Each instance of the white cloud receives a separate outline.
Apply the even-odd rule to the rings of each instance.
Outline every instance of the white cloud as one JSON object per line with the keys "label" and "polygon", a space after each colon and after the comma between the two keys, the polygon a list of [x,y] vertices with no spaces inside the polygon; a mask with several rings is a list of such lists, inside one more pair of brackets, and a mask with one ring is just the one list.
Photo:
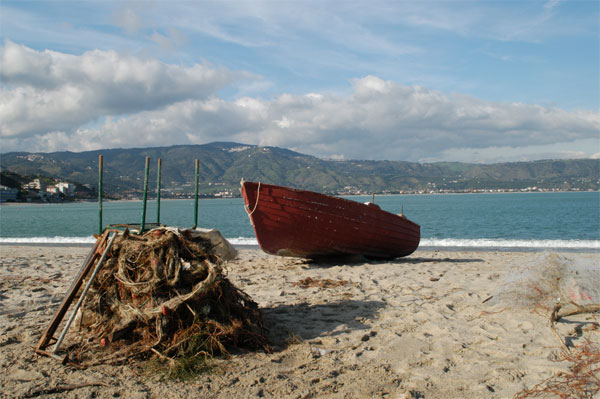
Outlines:
{"label": "white cloud", "polygon": [[177,29],[173,28],[170,28],[165,35],[155,32],[151,35],[151,40],[157,44],[161,50],[165,52],[169,52],[173,51],[180,46],[187,42],[187,37],[181,32]]}
{"label": "white cloud", "polygon": [[547,156],[566,157],[590,156],[598,152],[599,113],[591,111],[570,111],[532,104],[491,102],[460,94],[450,95],[423,87],[406,85],[372,76],[352,80],[351,90],[344,94],[319,93],[283,94],[269,100],[246,96],[228,102],[215,94],[245,74],[200,65],[184,66],[165,64],[155,60],[124,56],[112,51],[90,51],[78,56],[49,51],[39,52],[7,41],[1,53],[3,86],[0,91],[0,131],[2,138],[2,151],[19,150],[31,151],[80,150],[121,147],[161,146],[226,141],[286,147],[308,154],[339,159],[445,160],[482,161],[498,159],[499,152],[507,153],[506,157],[534,159]]}
{"label": "white cloud", "polygon": [[0,131],[2,137],[15,136],[27,136],[58,130],[72,131],[82,125],[108,115],[124,115],[166,106],[175,102],[193,98],[206,98],[243,76],[221,68],[215,68],[198,64],[187,66],[165,64],[156,60],[123,55],[113,51],[90,51],[78,56],[48,50],[41,52],[7,41],[0,51],[0,77],[4,85],[0,89]]}
{"label": "white cloud", "polygon": [[294,121],[289,119],[284,115],[280,120],[273,121],[277,124],[278,127],[283,129],[291,127],[293,125]]}
{"label": "white cloud", "polygon": [[117,10],[113,13],[112,18],[114,23],[118,26],[122,28],[129,34],[136,34],[142,27],[143,23],[138,11],[130,7],[125,7]]}
{"label": "white cloud", "polygon": [[565,1],[563,0],[550,0],[546,2],[543,7],[547,10],[551,10],[560,5],[560,3],[562,3]]}
{"label": "white cloud", "polygon": [[594,151],[600,150],[600,139],[596,138],[589,139],[578,139],[571,142],[559,142],[547,144],[534,144],[516,147],[504,146],[493,146],[482,148],[454,148],[444,151],[435,158],[424,158],[423,161],[429,162],[450,159],[457,161],[490,163],[503,162],[525,161],[543,159],[567,159],[588,158],[597,159],[599,153],[593,154]]}

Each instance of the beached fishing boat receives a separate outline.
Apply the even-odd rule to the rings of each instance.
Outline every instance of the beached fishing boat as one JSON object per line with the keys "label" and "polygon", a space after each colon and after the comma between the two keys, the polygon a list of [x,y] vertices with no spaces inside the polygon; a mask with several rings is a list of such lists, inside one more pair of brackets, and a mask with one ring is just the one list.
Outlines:
{"label": "beached fishing boat", "polygon": [[420,226],[401,215],[397,215],[383,210],[373,202],[365,204],[354,201],[313,192],[285,187],[241,180],[242,193],[247,211],[261,249],[270,254],[308,258],[314,258],[345,255],[361,255],[378,258],[392,258],[410,255],[417,249],[420,239]]}

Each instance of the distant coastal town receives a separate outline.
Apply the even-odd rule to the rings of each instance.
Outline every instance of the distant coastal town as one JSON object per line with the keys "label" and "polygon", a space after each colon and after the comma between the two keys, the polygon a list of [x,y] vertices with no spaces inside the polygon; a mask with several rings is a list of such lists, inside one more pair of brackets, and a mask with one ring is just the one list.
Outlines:
{"label": "distant coastal town", "polygon": [[72,183],[59,181],[52,185],[47,185],[39,179],[35,179],[22,185],[21,189],[0,185],[0,202],[57,202],[72,201],[76,199],[76,185]]}
{"label": "distant coastal town", "polygon": [[[87,184],[83,185],[61,181],[56,181],[52,184],[48,184],[41,179],[37,178],[23,184],[17,188],[0,185],[0,203],[18,202],[23,203],[55,203],[97,199],[97,188]],[[563,192],[567,191],[576,192],[587,191],[592,192],[598,190],[572,187],[567,190],[559,188],[545,188],[533,186],[523,188],[489,189],[484,188],[452,189],[439,188],[431,182],[430,188],[422,190],[385,190],[378,192],[371,192],[352,186],[347,186],[342,190],[329,193],[334,195],[347,196],[372,195],[416,195],[449,194],[488,193],[512,193],[551,192]],[[240,198],[240,191],[233,188],[228,188],[226,183],[219,182],[215,183],[210,182],[208,186],[222,186],[224,190],[199,194],[203,198]],[[161,198],[168,199],[189,199],[194,198],[194,193],[182,187],[175,189],[161,189]],[[123,200],[142,200],[143,192],[133,189],[117,195],[113,194],[106,199]],[[152,190],[148,193],[150,197],[155,197],[155,190]]]}

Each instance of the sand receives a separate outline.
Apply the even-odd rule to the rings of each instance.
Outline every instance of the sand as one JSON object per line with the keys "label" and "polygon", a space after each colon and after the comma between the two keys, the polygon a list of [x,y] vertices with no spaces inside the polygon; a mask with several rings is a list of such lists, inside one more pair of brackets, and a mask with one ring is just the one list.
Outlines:
{"label": "sand", "polygon": [[[241,250],[237,259],[227,264],[228,276],[234,284],[249,294],[261,306],[274,350],[272,354],[247,352],[236,353],[226,359],[218,359],[212,372],[187,382],[165,381],[156,376],[148,375],[134,365],[110,366],[102,365],[80,370],[65,366],[53,359],[35,355],[34,348],[90,249],[83,247],[15,246],[2,245],[0,249],[0,366],[4,371],[0,377],[0,397],[52,397],[87,398],[98,397],[165,398],[194,397],[219,398],[287,397],[296,398],[508,398],[560,372],[567,372],[571,363],[560,359],[561,343],[549,326],[549,310],[521,297],[511,300],[506,287],[523,277],[522,268],[534,268],[552,258],[598,265],[599,255],[582,253],[554,255],[539,253],[419,251],[409,257],[392,261],[371,262],[362,260],[313,263],[299,259],[274,257],[253,249]],[[557,324],[557,332],[572,345],[580,345],[587,338],[599,345],[598,313],[567,317]],[[310,277],[314,281],[330,281],[330,286],[306,287],[298,283]]]}

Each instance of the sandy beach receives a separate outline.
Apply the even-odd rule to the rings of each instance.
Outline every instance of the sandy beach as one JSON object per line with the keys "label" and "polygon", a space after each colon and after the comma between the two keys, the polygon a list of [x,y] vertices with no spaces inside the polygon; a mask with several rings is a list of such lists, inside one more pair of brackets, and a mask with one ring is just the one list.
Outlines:
{"label": "sandy beach", "polygon": [[562,359],[560,336],[570,347],[582,345],[587,340],[600,346],[599,314],[587,313],[566,317],[556,324],[557,337],[549,323],[552,301],[564,300],[565,291],[553,292],[547,288],[548,271],[570,265],[585,273],[574,273],[561,280],[570,300],[581,304],[598,303],[597,289],[588,285],[598,277],[600,255],[596,253],[569,253],[418,251],[409,257],[392,261],[367,261],[311,262],[301,259],[274,257],[254,249],[241,249],[237,258],[225,265],[229,279],[253,298],[262,309],[274,353],[252,352],[233,353],[228,359],[216,359],[213,372],[187,382],[167,381],[145,373],[134,365],[100,365],[81,370],[62,365],[56,360],[35,355],[34,348],[89,251],[86,247],[20,246],[1,245],[0,250],[0,366],[4,371],[0,377],[1,397],[45,397],[90,398],[94,397],[165,398],[195,397],[220,398],[288,397],[294,398],[509,398],[562,372],[568,373],[573,363]]}

